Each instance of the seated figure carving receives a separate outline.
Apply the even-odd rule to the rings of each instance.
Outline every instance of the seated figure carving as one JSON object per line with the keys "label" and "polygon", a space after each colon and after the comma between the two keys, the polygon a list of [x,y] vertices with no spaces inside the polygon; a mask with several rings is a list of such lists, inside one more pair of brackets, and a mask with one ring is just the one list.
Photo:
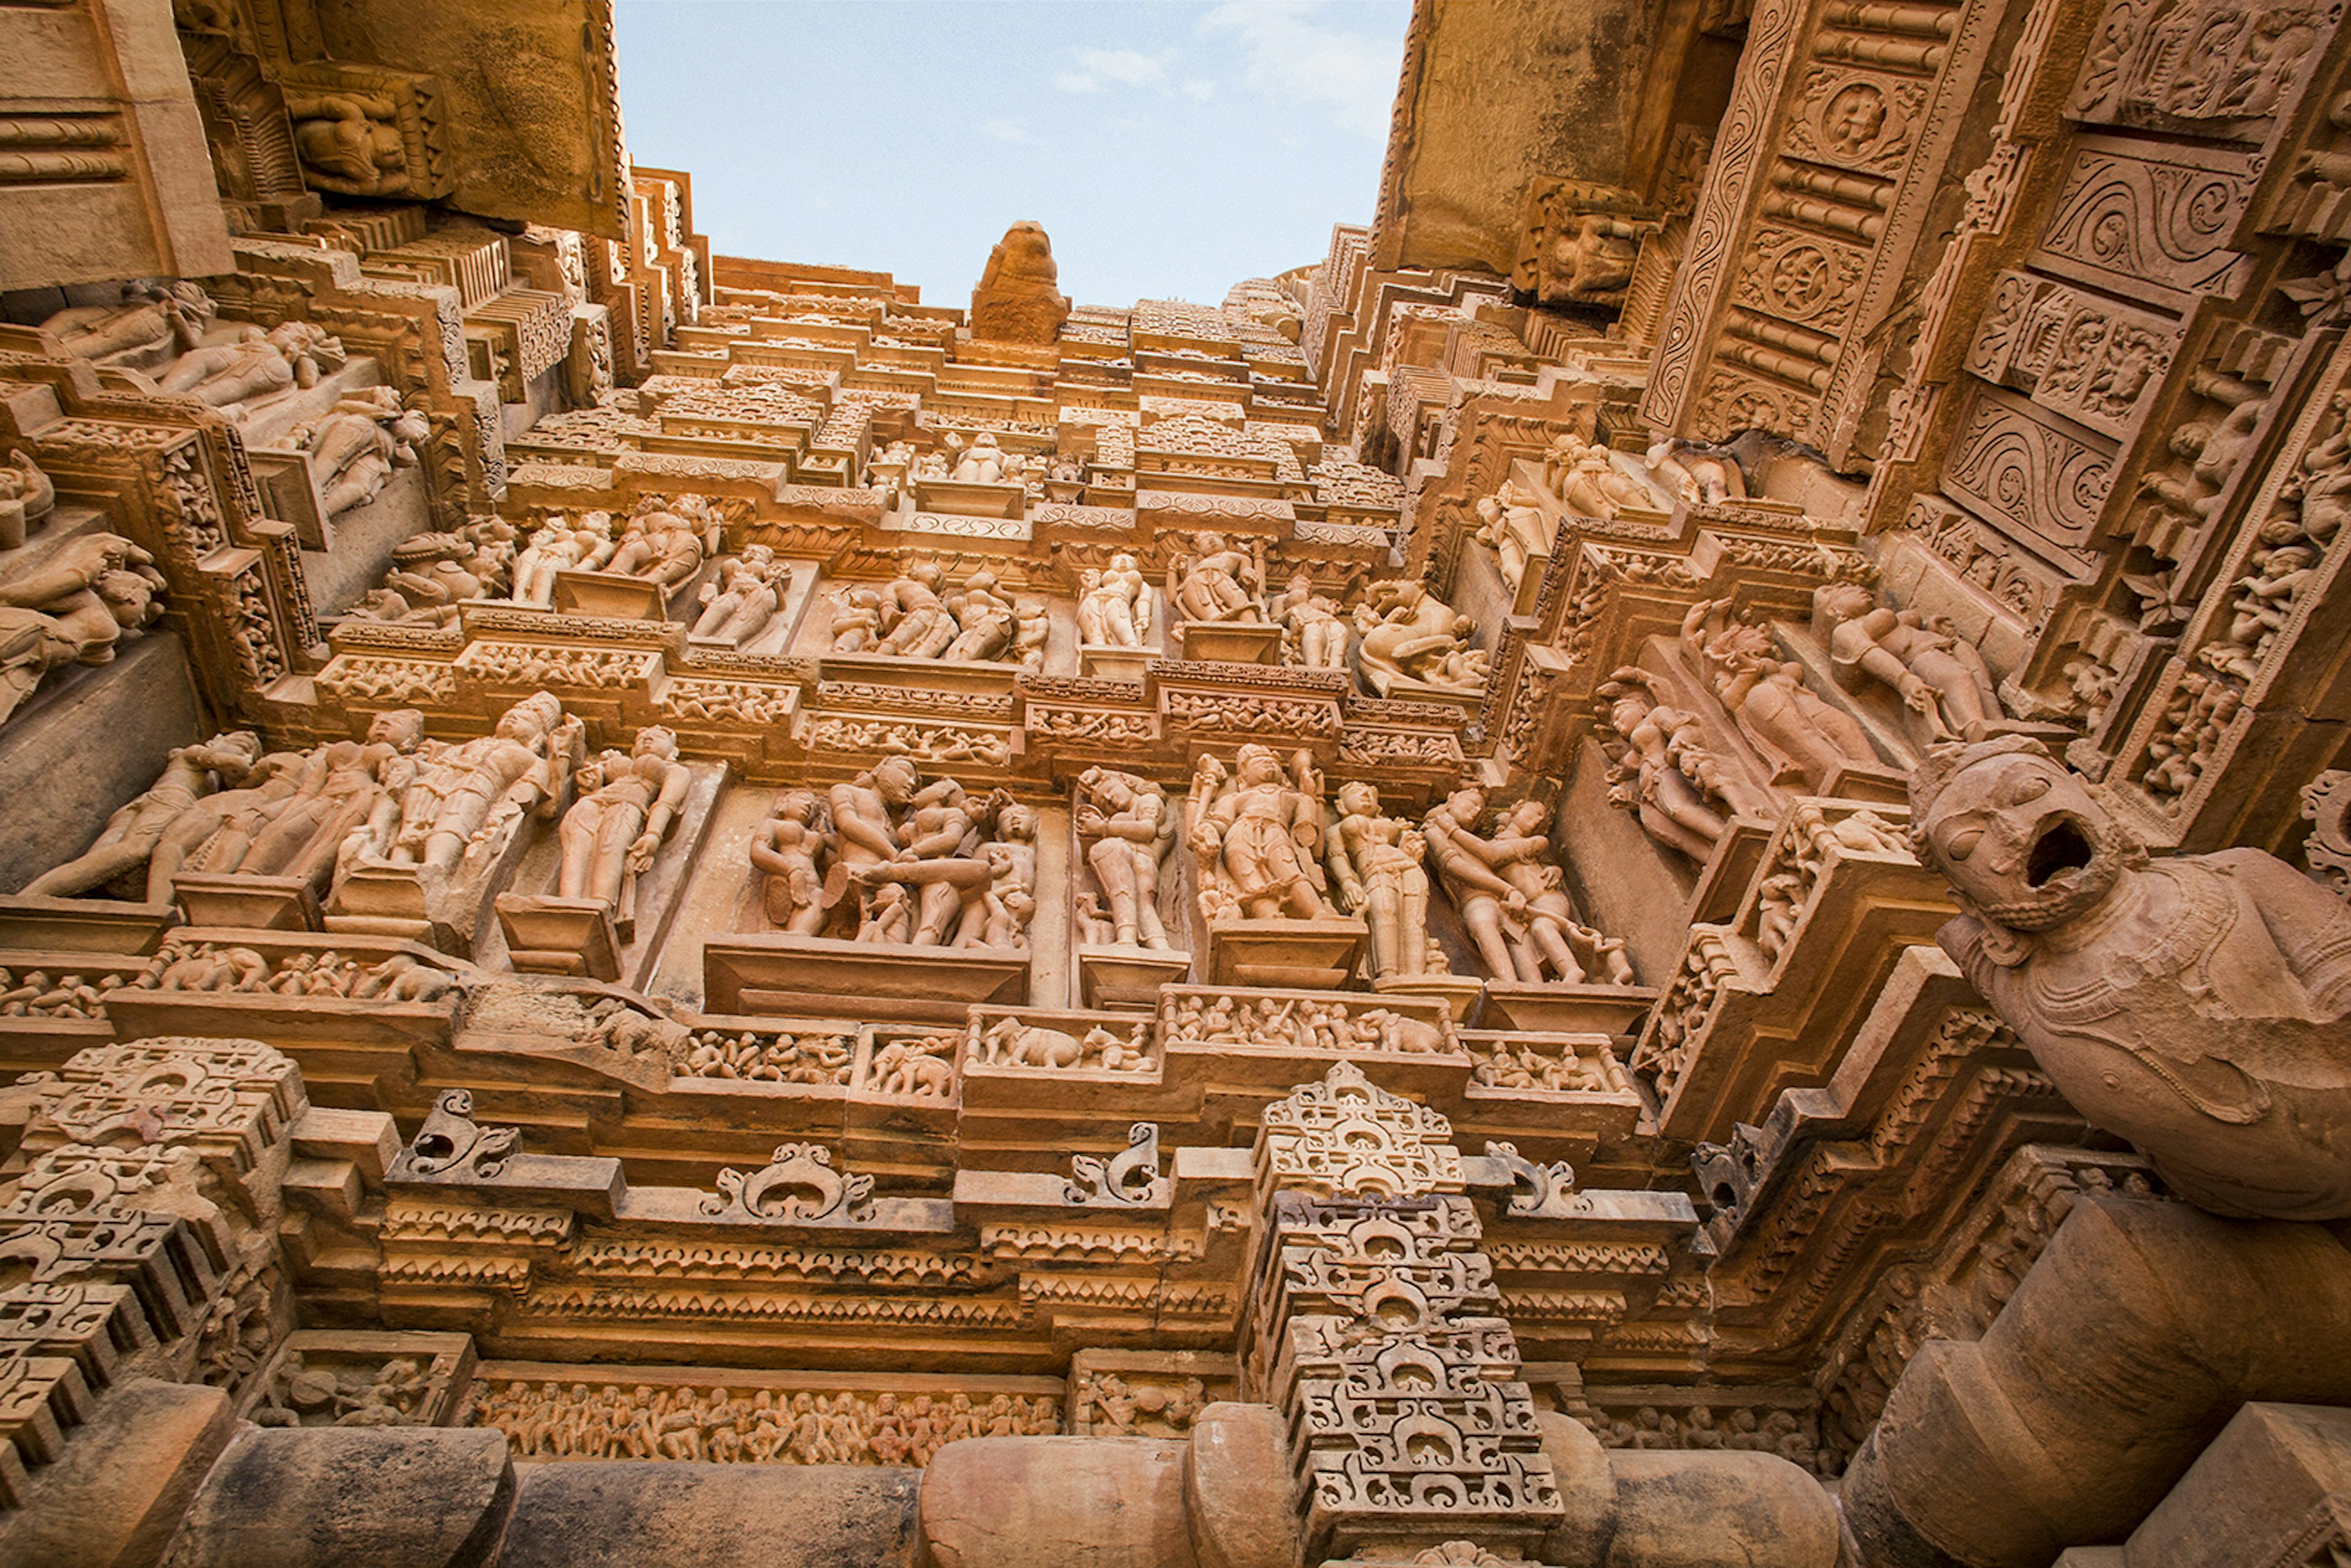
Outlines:
{"label": "seated figure carving", "polygon": [[2351,1217],[2351,908],[2283,862],[2253,848],[2152,859],[2085,784],[2034,741],[2011,737],[1934,748],[1910,781],[1916,848],[1948,877],[1961,912],[1938,938],[2067,1097],[2091,1121],[2137,1144],[2176,1192],[2220,1214],[2295,1219]]}

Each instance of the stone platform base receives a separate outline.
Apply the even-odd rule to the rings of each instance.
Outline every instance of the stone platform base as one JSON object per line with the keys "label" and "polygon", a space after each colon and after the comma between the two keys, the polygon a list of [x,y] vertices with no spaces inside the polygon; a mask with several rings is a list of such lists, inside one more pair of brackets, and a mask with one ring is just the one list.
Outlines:
{"label": "stone platform base", "polygon": [[1349,982],[1369,937],[1364,921],[1344,915],[1320,918],[1216,921],[1209,923],[1207,980],[1211,984],[1313,989],[1340,988]]}
{"label": "stone platform base", "polygon": [[973,1003],[1020,1005],[1028,1001],[1029,955],[1025,951],[999,948],[911,948],[827,938],[755,935],[710,939],[704,945],[705,1009],[711,1012],[748,1015],[854,1016],[866,1019],[960,1023]]}
{"label": "stone platform base", "polygon": [[1160,985],[1183,982],[1188,977],[1191,959],[1189,953],[1110,946],[1084,946],[1078,949],[1077,960],[1082,1005],[1090,1009],[1154,1006]]}

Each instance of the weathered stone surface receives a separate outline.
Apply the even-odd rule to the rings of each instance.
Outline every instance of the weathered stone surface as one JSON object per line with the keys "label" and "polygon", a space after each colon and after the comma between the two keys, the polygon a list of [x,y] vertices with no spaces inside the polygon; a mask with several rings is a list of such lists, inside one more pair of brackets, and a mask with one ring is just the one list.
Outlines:
{"label": "weathered stone surface", "polygon": [[243,1568],[263,1562],[288,1568],[486,1568],[493,1563],[516,1496],[516,1479],[502,1435],[489,1432],[423,1428],[392,1429],[324,1428],[246,1431],[232,1444],[204,1482],[168,1558],[169,1568]]}
{"label": "weathered stone surface", "polygon": [[1427,12],[1416,17],[1407,44],[1401,134],[1392,140],[1375,234],[1377,266],[1394,268],[1470,267],[1508,275],[1516,257],[1527,187],[1539,175],[1562,175],[1621,186],[1635,171],[1643,61],[1662,30],[1655,8],[1593,0],[1570,4],[1519,3]]}
{"label": "weathered stone surface", "polygon": [[133,1568],[156,1562],[171,1542],[200,1485],[238,1429],[228,1397],[221,1390],[139,1378],[112,1389],[91,1420],[74,1434],[59,1461],[42,1470],[20,1510],[0,1516],[0,1559],[21,1568]]}
{"label": "weathered stone surface", "polygon": [[150,787],[171,748],[200,738],[197,698],[191,683],[186,643],[167,632],[131,643],[100,680],[88,673],[12,719],[7,747],[0,755],[0,792],[17,804],[0,826],[0,888],[19,889],[62,859],[61,846],[89,842],[104,828],[109,814]]}
{"label": "weathered stone surface", "polygon": [[1194,1552],[1200,1568],[1283,1568],[1297,1558],[1299,1526],[1290,1507],[1291,1482],[1281,1413],[1269,1406],[1224,1402],[1212,1405],[1196,1419],[1185,1468],[1184,1498]]}
{"label": "weathered stone surface", "polygon": [[1057,289],[1058,269],[1051,254],[1050,239],[1040,224],[1027,220],[1014,225],[992,250],[973,296],[969,319],[974,337],[987,340],[1026,344],[1051,343],[1070,314],[1071,301]]}
{"label": "weathered stone surface", "polygon": [[[1870,1442],[1847,1473],[1843,1494],[1847,1517],[1865,1551],[1890,1563],[1930,1563],[1938,1551],[1983,1568],[2026,1568],[2070,1545],[2112,1542],[2146,1519],[2243,1399],[2351,1402],[2351,1367],[2330,1349],[2334,1335],[2351,1331],[2351,1254],[2318,1226],[2222,1222],[2179,1204],[2080,1201],[1993,1326],[1978,1343],[1928,1342],[1909,1363]],[[2247,1301],[2294,1301],[2293,1313],[2246,1312]]]}
{"label": "weathered stone surface", "polygon": [[2333,1407],[2252,1403],[2240,1410],[2168,1495],[2132,1532],[2124,1550],[2122,1568],[2163,1564],[2184,1568],[2253,1568],[2284,1560],[2351,1507],[2351,1411]]}
{"label": "weathered stone surface", "polygon": [[976,1438],[945,1448],[925,1473],[919,1505],[925,1560],[935,1568],[1041,1568],[1050,1563],[1072,1568],[1193,1568],[1196,1560],[1186,1521],[1186,1446],[1159,1439]]}
{"label": "weathered stone surface", "polygon": [[1829,1493],[1815,1478],[1777,1456],[1761,1454],[1621,1450],[1609,1454],[1609,1467],[1615,1482],[1616,1521],[1604,1563],[1614,1568],[1834,1568],[1840,1559],[1838,1512]]}
{"label": "weathered stone surface", "polygon": [[908,1568],[916,1561],[916,1471],[865,1469],[588,1462],[524,1465],[497,1568],[720,1568],[753,1562],[793,1568]]}

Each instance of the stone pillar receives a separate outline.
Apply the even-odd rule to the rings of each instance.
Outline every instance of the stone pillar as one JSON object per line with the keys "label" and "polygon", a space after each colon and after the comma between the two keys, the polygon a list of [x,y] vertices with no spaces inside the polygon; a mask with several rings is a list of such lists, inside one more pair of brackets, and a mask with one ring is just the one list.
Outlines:
{"label": "stone pillar", "polygon": [[1240,1346],[1244,1396],[1278,1406],[1289,1422],[1290,1463],[1306,1513],[1301,1563],[1311,1565],[1346,1552],[1364,1560],[1409,1555],[1460,1540],[1533,1556],[1562,1516],[1562,1503],[1499,1296],[1447,1118],[1373,1085],[1351,1061],[1267,1108],[1255,1155],[1262,1241],[1249,1281]]}

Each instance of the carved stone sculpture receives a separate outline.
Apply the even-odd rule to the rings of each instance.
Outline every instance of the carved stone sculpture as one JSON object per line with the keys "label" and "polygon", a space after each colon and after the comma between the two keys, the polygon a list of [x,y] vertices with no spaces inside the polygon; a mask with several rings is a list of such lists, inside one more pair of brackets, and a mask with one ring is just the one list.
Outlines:
{"label": "carved stone sculpture", "polygon": [[795,935],[816,936],[825,922],[824,884],[821,865],[834,847],[822,800],[811,789],[794,789],[778,794],[768,819],[755,833],[747,851],[752,866],[765,876],[761,905],[770,928]]}
{"label": "carved stone sculpture", "polygon": [[704,534],[709,523],[702,497],[687,494],[673,504],[651,496],[639,501],[624,524],[611,554],[601,570],[656,583],[666,592],[683,585],[699,570],[705,558]]}
{"label": "carved stone sculpture", "polygon": [[739,555],[721,560],[718,575],[701,588],[698,601],[704,609],[690,631],[693,637],[711,639],[739,647],[761,634],[780,609],[782,593],[789,580],[788,568],[778,562],[772,549],[753,543]]}
{"label": "carved stone sculpture", "polygon": [[1834,772],[1853,763],[1874,764],[1876,757],[1859,724],[1803,686],[1800,665],[1781,659],[1768,631],[1729,617],[1728,601],[1703,601],[1690,608],[1682,624],[1682,643],[1695,667],[1703,672],[1743,735],[1775,768],[1774,782],[1799,781],[1810,791],[1819,793]]}
{"label": "carved stone sculpture", "polygon": [[825,898],[828,908],[852,901],[856,941],[902,946],[1024,947],[1035,897],[1035,813],[999,794],[977,810],[959,783],[946,779],[923,786],[912,761],[892,756],[830,792],[836,856],[827,877]]}
{"label": "carved stone sculpture", "polygon": [[1473,537],[1495,550],[1503,582],[1515,595],[1520,589],[1530,559],[1550,552],[1552,530],[1546,524],[1537,503],[1510,480],[1495,495],[1481,498],[1475,508],[1482,523]]}
{"label": "carved stone sculpture", "polygon": [[194,349],[217,308],[207,294],[195,283],[163,279],[143,279],[122,284],[120,304],[72,307],[45,319],[41,329],[55,336],[70,357],[105,363],[126,362],[133,359]]}
{"label": "carved stone sculpture", "polygon": [[215,790],[245,783],[263,756],[259,738],[248,730],[217,735],[204,744],[174,749],[154,785],[114,813],[92,846],[81,855],[42,874],[22,890],[26,895],[64,897],[86,894],[144,865],[148,868],[145,902],[167,904],[177,862],[153,859],[167,832]]}
{"label": "carved stone sculpture", "polygon": [[360,618],[415,624],[449,625],[458,621],[462,602],[496,598],[507,591],[517,556],[513,528],[500,519],[486,517],[452,531],[419,534],[397,545],[383,584],[353,607],[350,613]]}
{"label": "carved stone sculpture", "polygon": [[1655,507],[1657,500],[1641,483],[1618,469],[1611,460],[1607,447],[1584,440],[1571,430],[1554,437],[1543,458],[1543,481],[1569,510],[1580,516],[1606,519],[1615,517],[1624,507]]}
{"label": "carved stone sculpture", "polygon": [[1474,622],[1458,612],[1415,580],[1393,580],[1374,584],[1354,614],[1361,635],[1357,655],[1364,675],[1374,689],[1384,696],[1421,689],[1441,692],[1475,693],[1483,690],[1488,675],[1488,653],[1468,646],[1477,629]]}
{"label": "carved stone sculpture", "polygon": [[1334,600],[1315,591],[1311,578],[1303,570],[1294,574],[1283,593],[1272,602],[1273,618],[1283,627],[1283,662],[1313,669],[1346,669],[1351,641],[1349,627]]}
{"label": "carved stone sculpture", "polygon": [[1568,985],[1580,982],[1632,985],[1635,977],[1621,940],[1608,937],[1580,921],[1565,889],[1563,873],[1551,856],[1551,840],[1541,830],[1550,814],[1543,802],[1525,797],[1504,810],[1492,832],[1485,838],[1489,864],[1525,897],[1525,915],[1514,930],[1513,954],[1521,979],[1552,978]]}
{"label": "carved stone sculpture", "polygon": [[5,465],[0,465],[0,551],[21,547],[29,534],[42,527],[55,508],[56,487],[28,453],[19,451],[12,454]]}
{"label": "carved stone sculpture", "polygon": [[493,735],[420,754],[420,768],[394,800],[389,797],[346,841],[345,860],[352,865],[421,866],[444,873],[453,871],[470,852],[487,848],[505,828],[527,814],[553,815],[568,789],[585,731],[580,720],[566,716],[553,695],[542,692],[514,705],[502,716]]}
{"label": "carved stone sculpture", "polygon": [[1052,343],[1071,309],[1070,299],[1057,289],[1058,270],[1045,229],[1036,222],[1026,220],[1014,224],[993,249],[972,298],[970,319],[974,337],[987,340],[1040,345]]}
{"label": "carved stone sculpture", "polygon": [[1150,586],[1133,554],[1121,552],[1113,556],[1107,568],[1085,570],[1076,612],[1081,638],[1086,643],[1131,648],[1142,646],[1152,630],[1153,610]]}
{"label": "carved stone sculpture", "polygon": [[1429,883],[1422,863],[1426,847],[1421,833],[1405,821],[1382,813],[1376,787],[1360,780],[1348,780],[1338,789],[1340,816],[1327,835],[1326,861],[1334,886],[1334,902],[1343,913],[1363,915],[1369,930],[1374,977],[1382,979],[1411,977],[1445,966],[1440,954],[1433,965],[1427,925]]}
{"label": "carved stone sculpture", "polygon": [[312,452],[313,471],[330,517],[372,501],[397,468],[413,466],[418,462],[417,445],[431,435],[430,423],[420,410],[402,412],[397,393],[389,388],[376,388],[340,399],[331,412],[311,426],[297,426],[289,439]]}
{"label": "carved stone sculpture", "polygon": [[1161,873],[1174,846],[1176,821],[1161,786],[1133,774],[1095,767],[1080,775],[1081,800],[1074,820],[1087,862],[1107,904],[1112,945],[1166,951],[1173,947],[1156,905]]}
{"label": "carved stone sculpture", "polygon": [[828,596],[831,650],[837,653],[868,653],[876,651],[880,643],[883,613],[881,591],[867,587],[853,587],[837,591]]}
{"label": "carved stone sculpture", "polygon": [[1168,594],[1182,618],[1200,622],[1260,623],[1266,621],[1259,598],[1262,570],[1258,558],[1229,544],[1223,535],[1203,529],[1193,536],[1188,551],[1178,556],[1170,569]]}
{"label": "carved stone sculpture", "polygon": [[552,605],[557,573],[569,570],[588,571],[602,570],[613,558],[619,548],[610,513],[592,511],[583,515],[576,528],[558,514],[530,536],[513,566],[511,599],[517,603],[548,607]]}
{"label": "carved stone sculpture", "polygon": [[1661,675],[1630,666],[1617,670],[1598,694],[1608,705],[1607,722],[1620,738],[1609,775],[1612,803],[1635,810],[1650,836],[1702,862],[1707,859],[1728,828],[1727,812],[1771,813],[1776,808],[1768,797],[1756,800],[1732,773],[1708,752],[1696,715],[1670,705],[1671,686]]}
{"label": "carved stone sculpture", "polygon": [[115,645],[162,619],[164,581],[152,556],[119,534],[86,534],[57,552],[42,569],[0,584],[0,724],[4,724],[48,673],[74,663],[97,666],[114,660]]}
{"label": "carved stone sculpture", "polygon": [[608,750],[579,771],[580,798],[563,815],[559,830],[561,856],[558,896],[595,900],[624,914],[632,907],[634,881],[645,871],[675,822],[691,781],[687,769],[679,760],[675,735],[664,727],[650,727],[640,732],[630,754]]}
{"label": "carved stone sculpture", "polygon": [[1018,483],[1025,473],[1025,462],[1019,455],[1005,452],[994,434],[980,431],[967,444],[958,434],[950,431],[946,441],[951,458],[948,478],[956,482],[987,484]]}
{"label": "carved stone sculpture", "polygon": [[1651,476],[1684,502],[1692,505],[1715,505],[1746,498],[1748,494],[1743,472],[1729,452],[1675,438],[1654,444],[1645,455]]}
{"label": "carved stone sculpture", "polygon": [[1424,835],[1431,861],[1490,974],[1498,979],[1527,982],[1631,984],[1633,974],[1620,941],[1606,937],[1577,920],[1559,868],[1549,860],[1549,838],[1537,831],[1547,812],[1538,801],[1523,800],[1506,810],[1490,837],[1477,831],[1487,807],[1483,791],[1473,786],[1456,790],[1424,820]]}
{"label": "carved stone sculpture", "polygon": [[1645,237],[1657,227],[1626,191],[1585,181],[1563,179],[1536,182],[1528,192],[1526,214],[1511,277],[1513,287],[1548,305],[1613,305],[1622,303]]}
{"label": "carved stone sculpture", "polygon": [[2330,1220],[2351,1215],[2351,1165],[2342,1154],[2351,1094],[2351,908],[2283,862],[2252,848],[2153,860],[2088,789],[2034,742],[2015,737],[1936,747],[1911,780],[1917,847],[1948,877],[1962,914],[1944,925],[1938,939],[2082,1113],[2139,1145],[2176,1191],[2222,1214]]}
{"label": "carved stone sculpture", "polygon": [[323,892],[344,840],[396,790],[405,787],[415,773],[414,757],[423,738],[424,720],[420,711],[402,708],[376,716],[363,742],[334,741],[315,748],[304,758],[290,795],[269,817],[266,827],[253,835],[245,854],[227,868],[248,874],[296,877]]}
{"label": "carved stone sculpture", "polygon": [[1010,599],[998,592],[998,580],[992,572],[983,570],[971,573],[957,591],[945,601],[959,630],[940,656],[950,661],[989,661],[1002,656],[1012,645],[1018,621],[1018,609]]}
{"label": "carved stone sculpture", "polygon": [[1867,589],[1853,583],[1833,583],[1814,591],[1815,619],[1824,631],[1840,681],[1856,683],[1868,676],[1892,688],[1936,739],[1980,738],[1987,727],[2005,717],[1997,695],[1997,684],[1977,649],[1947,625],[1928,625],[1918,612],[1880,606]]}
{"label": "carved stone sculpture", "polygon": [[321,188],[359,196],[396,196],[410,193],[413,182],[398,119],[398,104],[387,94],[352,90],[330,93],[288,93],[286,107],[292,119],[295,144],[308,179]]}
{"label": "carved stone sculpture", "polygon": [[40,570],[0,583],[0,724],[6,720],[50,671],[74,663],[95,666],[113,660],[119,642],[139,633],[163,614],[161,596],[166,581],[147,552],[119,535],[99,532],[77,538],[56,553]]}
{"label": "carved stone sculpture", "polygon": [[339,340],[308,322],[289,321],[265,331],[256,327],[243,327],[233,342],[190,350],[156,380],[162,392],[193,395],[242,421],[257,402],[288,391],[316,385],[321,375],[340,368],[344,353]]}
{"label": "carved stone sculpture", "polygon": [[959,586],[949,588],[943,566],[925,558],[906,563],[896,577],[879,590],[860,586],[837,590],[830,596],[831,651],[838,653],[872,653],[909,659],[1018,663],[1025,668],[1040,668],[1050,624],[1041,604],[1018,602],[1001,591],[998,576],[984,570],[972,572]]}
{"label": "carved stone sculpture", "polygon": [[1324,893],[1322,865],[1325,818],[1320,776],[1308,753],[1299,754],[1292,777],[1271,748],[1255,744],[1240,747],[1232,777],[1212,755],[1203,755],[1196,769],[1186,804],[1186,840],[1196,859],[1199,905],[1206,919],[1319,918],[1335,913]]}
{"label": "carved stone sculpture", "polygon": [[959,624],[942,599],[945,570],[934,561],[919,560],[909,565],[881,592],[880,608],[883,633],[876,646],[880,653],[908,658],[933,658],[941,655],[959,632]]}

